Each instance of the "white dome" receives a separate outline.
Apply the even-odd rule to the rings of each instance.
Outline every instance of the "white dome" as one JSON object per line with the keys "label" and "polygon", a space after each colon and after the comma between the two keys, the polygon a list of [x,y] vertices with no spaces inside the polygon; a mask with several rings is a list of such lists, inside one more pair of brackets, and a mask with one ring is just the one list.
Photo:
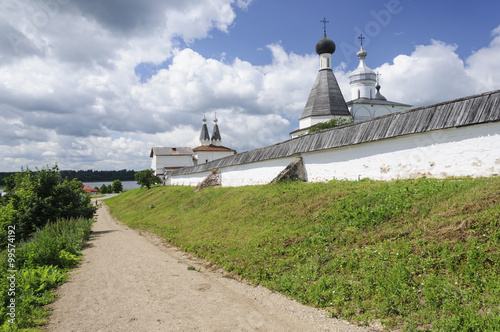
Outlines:
{"label": "white dome", "polygon": [[360,60],[358,67],[353,71],[349,77],[350,79],[350,84],[363,83],[371,85],[372,81],[374,87],[376,83],[376,74],[373,70],[366,66],[365,62],[365,58],[367,53],[361,45],[361,48],[357,55]]}

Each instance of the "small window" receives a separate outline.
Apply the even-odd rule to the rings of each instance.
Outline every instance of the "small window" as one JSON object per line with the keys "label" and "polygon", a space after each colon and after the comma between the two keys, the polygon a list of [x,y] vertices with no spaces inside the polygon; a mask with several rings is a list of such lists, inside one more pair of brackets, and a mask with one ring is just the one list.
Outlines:
{"label": "small window", "polygon": [[358,88],[358,100],[360,97],[360,90]]}
{"label": "small window", "polygon": [[325,59],[327,60],[327,65],[326,65],[328,69],[330,66],[330,59],[329,58]]}

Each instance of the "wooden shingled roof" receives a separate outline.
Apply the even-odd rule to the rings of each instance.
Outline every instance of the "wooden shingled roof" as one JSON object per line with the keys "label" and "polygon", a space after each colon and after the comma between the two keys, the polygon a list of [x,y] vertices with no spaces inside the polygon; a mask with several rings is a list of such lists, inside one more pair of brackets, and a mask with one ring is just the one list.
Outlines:
{"label": "wooden shingled roof", "polygon": [[347,107],[343,96],[332,70],[328,68],[320,70],[314,83],[303,112],[301,116],[301,119],[308,117],[321,116],[349,116],[351,115]]}
{"label": "wooden shingled roof", "polygon": [[150,157],[153,157],[153,155],[160,156],[171,156],[190,155],[194,155],[194,153],[192,149],[188,147],[153,147],[150,153]]}
{"label": "wooden shingled roof", "polygon": [[497,90],[481,94],[408,110],[383,116],[344,126],[324,130],[302,136],[269,146],[233,155],[195,166],[187,167],[174,171],[172,175],[190,174],[209,170],[217,168],[291,156],[297,154],[352,145],[412,134],[436,130],[500,121],[500,90]]}

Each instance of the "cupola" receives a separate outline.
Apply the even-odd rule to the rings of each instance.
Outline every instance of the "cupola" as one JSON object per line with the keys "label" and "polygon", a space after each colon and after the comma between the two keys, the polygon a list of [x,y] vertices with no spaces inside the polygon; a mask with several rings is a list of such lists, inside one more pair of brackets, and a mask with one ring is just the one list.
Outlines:
{"label": "cupola", "polygon": [[[350,81],[351,91],[351,100],[362,98],[374,99],[376,94],[375,91],[375,87],[377,80],[377,75],[373,70],[366,66],[365,60],[367,53],[363,48],[362,42],[360,50],[356,53],[360,61],[358,67],[353,71],[349,77]],[[361,36],[360,38],[365,38]]]}

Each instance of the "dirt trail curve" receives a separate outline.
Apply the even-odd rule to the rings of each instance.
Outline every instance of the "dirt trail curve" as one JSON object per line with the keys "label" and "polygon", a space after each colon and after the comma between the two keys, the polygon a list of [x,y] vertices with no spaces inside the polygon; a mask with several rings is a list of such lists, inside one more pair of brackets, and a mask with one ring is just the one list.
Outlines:
{"label": "dirt trail curve", "polygon": [[[91,239],[89,247],[84,250],[85,259],[69,280],[57,290],[60,298],[50,306],[54,309],[45,330],[71,332],[96,331],[374,331],[355,326],[345,322],[326,317],[323,311],[304,306],[262,287],[254,287],[223,276],[219,273],[209,271],[196,261],[177,249],[164,245],[159,239],[149,235],[142,235],[118,222],[110,215],[107,206],[99,208],[93,230],[98,236]],[[201,272],[186,269],[190,265],[201,268]]]}

